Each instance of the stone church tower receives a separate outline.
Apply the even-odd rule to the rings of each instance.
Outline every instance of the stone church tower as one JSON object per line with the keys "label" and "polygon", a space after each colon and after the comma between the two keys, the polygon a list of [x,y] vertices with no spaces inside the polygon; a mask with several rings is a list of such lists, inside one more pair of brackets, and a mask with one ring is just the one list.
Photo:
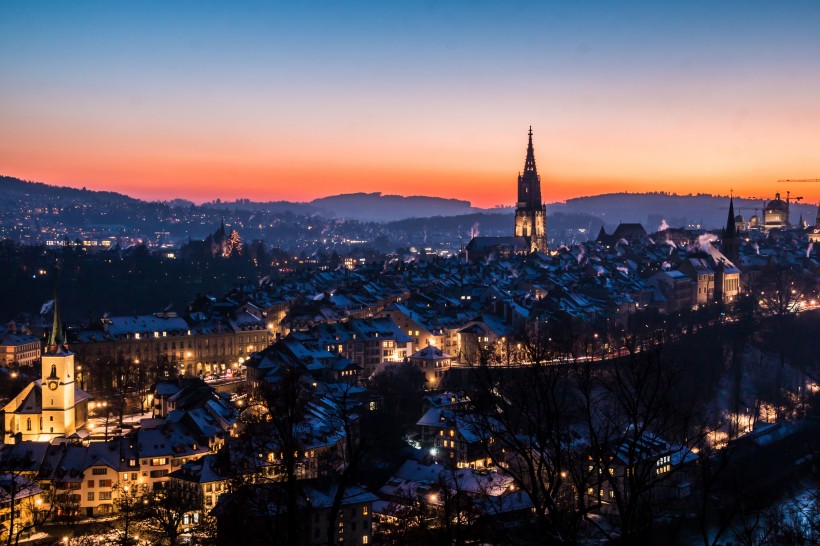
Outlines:
{"label": "stone church tower", "polygon": [[75,410],[74,354],[69,351],[66,342],[58,312],[58,303],[55,297],[54,310],[54,319],[51,335],[42,358],[42,403],[43,427],[42,434],[53,434],[59,436],[73,433],[76,429]]}
{"label": "stone church tower", "polygon": [[57,300],[55,296],[54,307],[54,320],[51,335],[42,357],[41,378],[30,383],[7,404],[3,407],[5,431],[8,436],[3,440],[7,443],[14,443],[19,439],[46,442],[56,438],[70,436],[87,422],[89,394],[76,387],[74,354],[69,351],[59,315]]}
{"label": "stone church tower", "polygon": [[518,177],[518,199],[515,217],[515,237],[525,237],[529,245],[531,252],[547,252],[546,224],[546,211],[541,199],[540,178],[537,173],[534,155],[532,136],[532,128],[530,127],[528,145],[524,171]]}

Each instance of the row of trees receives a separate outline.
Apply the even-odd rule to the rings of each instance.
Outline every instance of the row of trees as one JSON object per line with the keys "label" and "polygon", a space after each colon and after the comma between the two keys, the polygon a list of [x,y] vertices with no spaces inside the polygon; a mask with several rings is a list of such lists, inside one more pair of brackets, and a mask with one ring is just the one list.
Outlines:
{"label": "row of trees", "polygon": [[121,353],[114,357],[104,357],[86,361],[84,369],[78,370],[78,376],[82,381],[82,387],[94,393],[106,403],[105,410],[106,417],[112,415],[116,418],[118,426],[123,426],[123,418],[128,408],[142,412],[148,411],[152,385],[159,381],[178,378],[179,364],[176,355],[164,354],[155,359],[130,359]]}

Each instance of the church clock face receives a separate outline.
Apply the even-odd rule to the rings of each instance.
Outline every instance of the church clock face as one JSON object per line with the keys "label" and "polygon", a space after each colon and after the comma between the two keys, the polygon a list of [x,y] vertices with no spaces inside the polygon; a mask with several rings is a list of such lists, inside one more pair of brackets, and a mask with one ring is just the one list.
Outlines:
{"label": "church clock face", "polygon": [[57,389],[58,385],[58,382],[56,381],[49,381],[48,384],[48,388],[53,391]]}

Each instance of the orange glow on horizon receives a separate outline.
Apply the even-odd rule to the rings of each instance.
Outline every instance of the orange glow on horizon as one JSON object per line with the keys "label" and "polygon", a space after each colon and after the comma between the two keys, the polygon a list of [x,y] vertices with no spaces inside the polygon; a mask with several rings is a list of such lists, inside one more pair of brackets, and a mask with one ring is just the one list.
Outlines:
{"label": "orange glow on horizon", "polygon": [[[326,196],[356,192],[394,194],[406,196],[419,195],[467,200],[477,207],[514,206],[516,187],[516,172],[439,172],[404,169],[394,172],[385,169],[357,170],[331,169],[323,173],[298,169],[246,168],[231,166],[204,165],[182,169],[178,174],[169,173],[159,176],[141,169],[106,170],[102,167],[77,171],[58,169],[22,169],[2,174],[28,180],[91,190],[114,191],[145,200],[187,199],[197,203],[220,199],[224,201],[246,198],[256,201],[289,201],[304,202]],[[733,189],[735,197],[771,199],[777,192],[803,196],[803,204],[820,202],[820,184],[778,184],[773,175],[712,177],[667,179],[661,184],[657,179],[587,177],[577,178],[556,173],[554,178],[542,175],[542,194],[546,203],[562,202],[572,198],[622,192],[637,193],[664,191],[680,194],[699,193],[726,195]]]}

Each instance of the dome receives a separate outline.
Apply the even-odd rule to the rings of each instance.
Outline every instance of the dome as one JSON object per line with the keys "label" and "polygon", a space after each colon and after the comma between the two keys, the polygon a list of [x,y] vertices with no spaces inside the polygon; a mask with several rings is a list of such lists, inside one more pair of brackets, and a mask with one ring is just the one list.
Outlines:
{"label": "dome", "polygon": [[770,201],[765,208],[766,211],[777,211],[788,212],[789,207],[787,203],[779,198],[781,194],[777,193],[774,200]]}

